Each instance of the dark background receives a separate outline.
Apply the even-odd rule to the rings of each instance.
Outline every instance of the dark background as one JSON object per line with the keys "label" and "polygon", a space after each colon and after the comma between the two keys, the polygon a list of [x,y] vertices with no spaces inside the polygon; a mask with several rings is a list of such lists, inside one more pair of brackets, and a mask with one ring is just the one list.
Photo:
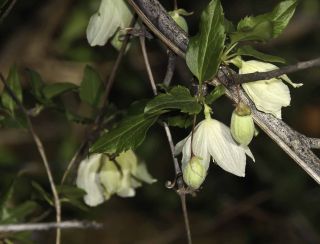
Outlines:
{"label": "dark background", "polygon": [[[253,142],[250,147],[256,159],[255,163],[248,160],[246,178],[238,178],[212,165],[206,180],[196,197],[188,197],[188,206],[194,243],[320,243],[320,188],[301,168],[262,132]],[[89,18],[98,6],[99,1],[73,0],[63,0],[41,1],[18,1],[9,16],[0,24],[0,70],[6,74],[12,64],[16,63],[21,70],[28,66],[38,71],[47,83],[68,81],[77,84],[81,81],[83,69],[89,63],[98,69],[102,77],[107,78],[118,52],[108,44],[104,47],[91,48],[86,41],[85,30]],[[66,205],[63,210],[63,219],[84,219],[102,221],[106,228],[102,231],[63,231],[63,243],[185,243],[184,225],[179,198],[175,192],[165,188],[165,182],[174,178],[173,166],[165,136],[160,126],[154,126],[143,144],[137,151],[138,156],[146,162],[152,175],[158,179],[157,183],[138,189],[136,197],[131,199],[120,198],[115,196],[102,205],[85,212]],[[2,194],[11,180],[19,174],[19,189],[16,195],[17,201],[25,201],[31,194],[30,180],[37,180],[49,191],[47,180],[35,147],[29,135],[22,130],[2,128],[0,134],[0,189]],[[254,44],[259,50],[285,58],[289,64],[318,57],[320,53],[320,0],[302,0],[292,21],[286,31],[278,38],[267,44]],[[84,136],[84,126],[68,122],[62,115],[53,111],[44,111],[39,117],[33,120],[37,131],[44,143],[57,181],[59,180],[68,162]],[[300,89],[291,89],[292,100],[291,106],[283,109],[283,120],[295,129],[311,137],[320,137],[320,68],[295,73],[289,77],[294,81],[306,84]],[[152,94],[137,40],[133,40],[131,47],[124,60],[112,91],[110,101],[125,110],[133,101],[143,98],[151,98]],[[280,1],[268,0],[263,1],[245,0],[222,0],[226,17],[235,23],[246,15],[256,15],[270,10]],[[158,82],[163,78],[167,61],[165,51],[156,40],[147,43],[152,67]],[[178,0],[179,6],[195,13],[187,18],[191,36],[197,32],[200,12],[209,1],[205,0],[192,1]],[[222,98],[213,106],[215,118],[229,124],[233,105],[226,98]],[[191,75],[187,69],[183,60],[179,60],[177,71],[174,77],[174,84],[181,84],[190,87]],[[64,96],[63,101],[69,108],[84,114],[88,113],[88,109],[85,105],[77,106],[76,96]],[[50,232],[32,234],[37,243],[53,243],[54,235]],[[174,142],[181,140],[188,132],[181,129],[174,129]],[[161,1],[168,10],[173,9],[173,0]],[[45,221],[55,220],[53,214],[47,217]]]}

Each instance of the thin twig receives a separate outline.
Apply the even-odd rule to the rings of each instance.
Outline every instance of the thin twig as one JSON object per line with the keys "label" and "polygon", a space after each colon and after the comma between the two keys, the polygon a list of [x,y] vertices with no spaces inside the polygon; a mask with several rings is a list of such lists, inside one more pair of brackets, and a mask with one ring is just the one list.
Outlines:
{"label": "thin twig", "polygon": [[[15,102],[18,106],[21,111],[25,116],[27,121],[29,131],[33,138],[39,153],[41,157],[46,171],[54,199],[54,203],[56,211],[56,219],[58,225],[61,221],[61,205],[59,197],[54,181],[52,174],[46,154],[42,143],[40,139],[36,133],[34,129],[30,118],[27,112],[27,111],[17,97],[14,92],[7,83],[3,75],[1,74],[0,73],[0,78],[7,92],[10,96]],[[58,227],[56,233],[56,244],[60,244],[61,235],[61,231]]]}
{"label": "thin twig", "polygon": [[243,74],[237,74],[233,75],[233,79],[236,84],[238,84],[256,81],[261,80],[268,80],[272,78],[278,77],[285,74],[288,74],[307,69],[315,67],[320,67],[320,58],[315,59],[303,62],[300,62],[296,64],[283,67],[275,70],[264,72],[259,72]]}
{"label": "thin twig", "polygon": [[[110,75],[107,80],[104,93],[102,94],[103,105],[99,113],[96,118],[94,123],[86,137],[84,141],[83,141],[71,160],[68,165],[61,180],[61,184],[64,184],[69,174],[74,166],[78,165],[83,158],[84,158],[88,151],[91,143],[96,140],[100,133],[104,118],[106,109],[108,104],[108,98],[110,94],[111,89],[114,83],[116,75],[121,63],[128,45],[130,39],[130,35],[126,35],[122,43],[122,45],[117,57],[116,61],[113,67]],[[135,15],[131,21],[129,28],[132,28],[135,24],[137,19],[137,15]]]}
{"label": "thin twig", "polygon": [[8,15],[9,14],[16,3],[16,0],[12,0],[10,4],[3,14],[0,16],[0,23],[4,22],[3,21]]}
{"label": "thin twig", "polygon": [[[186,203],[186,192],[184,189],[184,184],[181,175],[181,169],[179,165],[179,163],[175,156],[174,151],[174,146],[171,133],[169,128],[167,124],[163,123],[167,137],[167,139],[169,143],[174,164],[178,189],[177,191],[180,197],[185,225],[187,235],[188,243],[190,244],[192,243],[190,226],[189,221],[187,208]],[[155,96],[157,95],[157,90],[153,74],[151,68],[147,53],[145,42],[145,38],[144,36],[140,36],[140,42],[143,56],[148,75],[151,87]]]}
{"label": "thin twig", "polygon": [[66,221],[58,223],[54,222],[42,223],[32,223],[18,224],[0,225],[0,232],[13,232],[34,231],[44,231],[52,229],[84,229],[91,228],[96,229],[100,229],[104,226],[100,223],[94,222],[89,222],[83,221],[85,222],[75,221]]}
{"label": "thin twig", "polygon": [[168,62],[166,72],[165,79],[164,77],[163,83],[165,86],[169,86],[172,80],[174,73],[176,61],[176,54],[170,50],[169,49],[167,50],[168,56]]}

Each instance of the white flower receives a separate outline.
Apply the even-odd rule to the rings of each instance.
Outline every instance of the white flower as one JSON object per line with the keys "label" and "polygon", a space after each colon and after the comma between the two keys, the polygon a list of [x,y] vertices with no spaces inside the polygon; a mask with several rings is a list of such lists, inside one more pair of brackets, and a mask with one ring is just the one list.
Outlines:
{"label": "white flower", "polygon": [[92,206],[96,206],[100,204],[104,201],[103,190],[102,186],[100,184],[99,178],[97,172],[100,166],[101,160],[101,155],[99,154],[95,154],[86,159],[81,162],[79,167],[78,172],[76,183],[77,187],[78,187],[86,191],[87,194],[84,196],[84,200],[87,205]]}
{"label": "white flower", "polygon": [[131,19],[132,18],[132,14],[130,10],[124,0],[102,0],[100,4],[99,11],[90,18],[86,33],[88,41],[91,46],[97,46],[95,45],[103,46],[115,33],[119,27],[123,28],[128,27]]}
{"label": "white flower", "polygon": [[110,198],[114,193],[121,197],[131,197],[135,196],[135,188],[142,186],[142,182],[153,184],[156,180],[151,177],[146,168],[146,165],[142,163],[138,163],[138,159],[132,150],[127,151],[122,153],[113,160],[110,159],[107,155],[101,154],[92,154],[89,158],[82,161],[79,166],[76,185],[86,191],[84,198],[85,203],[90,206],[97,206]]}
{"label": "white flower", "polygon": [[[288,87],[283,81],[287,82],[296,88],[301,86],[304,84],[296,84],[291,81],[287,75],[283,75],[278,78],[274,78],[269,80],[262,80],[253,82],[243,83],[242,86],[245,91],[250,98],[254,103],[258,110],[268,113],[272,114],[281,120],[281,108],[284,107],[289,106],[291,101],[290,92]],[[279,68],[272,64],[254,60],[246,61],[238,60],[239,74],[242,74],[258,72],[264,72],[274,70]]]}
{"label": "white flower", "polygon": [[[192,149],[195,157],[196,156],[203,159],[201,161],[207,172],[211,156],[213,161],[217,163],[222,169],[238,176],[245,177],[246,154],[254,160],[254,158],[249,148],[237,144],[233,139],[231,135],[230,130],[226,125],[210,117],[209,107],[205,105],[205,112],[206,118],[195,127],[192,144]],[[182,168],[184,169],[191,158],[191,132],[187,137],[176,145],[175,152],[178,155],[182,150]]]}

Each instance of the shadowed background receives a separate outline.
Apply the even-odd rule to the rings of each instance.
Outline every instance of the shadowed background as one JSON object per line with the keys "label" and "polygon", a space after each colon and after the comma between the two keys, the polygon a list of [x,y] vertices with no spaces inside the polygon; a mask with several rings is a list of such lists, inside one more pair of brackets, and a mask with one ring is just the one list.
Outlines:
{"label": "shadowed background", "polygon": [[[256,159],[255,164],[248,159],[246,177],[239,178],[224,171],[212,164],[207,179],[196,197],[188,197],[188,206],[194,243],[320,243],[320,188],[305,172],[262,132],[253,141],[250,147]],[[11,13],[0,25],[0,71],[6,74],[12,64],[16,63],[23,74],[25,67],[38,71],[46,83],[65,82],[80,83],[85,65],[90,64],[98,70],[105,81],[118,52],[109,44],[104,47],[89,47],[85,37],[85,29],[90,17],[98,7],[100,1],[70,0],[38,1],[17,1]],[[138,189],[136,197],[131,199],[120,198],[115,196],[101,206],[83,212],[65,204],[63,211],[63,219],[87,219],[97,220],[104,223],[105,229],[101,231],[63,231],[62,243],[176,243],[185,243],[184,225],[178,196],[171,190],[165,189],[165,181],[173,179],[174,173],[169,147],[161,127],[157,124],[148,134],[147,139],[137,151],[138,156],[147,163],[149,170],[158,182]],[[30,136],[22,129],[0,128],[0,195],[4,192],[13,178],[17,178],[18,189],[15,194],[15,202],[23,202],[33,197],[32,180],[40,182],[51,192],[38,154]],[[285,58],[289,64],[318,57],[320,53],[320,0],[305,0],[300,2],[295,15],[287,30],[278,38],[267,44],[255,44],[259,50]],[[63,171],[85,134],[85,126],[68,122],[63,115],[47,109],[33,120],[36,130],[43,141],[57,182],[61,178]],[[297,73],[289,76],[294,81],[306,84],[300,89],[291,89],[292,100],[291,106],[283,109],[283,120],[295,129],[311,137],[320,137],[320,68]],[[120,109],[126,109],[134,100],[153,97],[137,40],[133,39],[130,50],[126,53],[109,100]],[[246,15],[263,13],[271,10],[280,1],[221,0],[226,17],[235,23]],[[167,62],[165,50],[156,40],[146,42],[155,78],[159,83],[163,79]],[[205,0],[194,1],[178,0],[178,6],[195,13],[187,18],[191,36],[197,32],[200,12],[209,1]],[[233,105],[226,97],[213,104],[214,117],[229,124]],[[183,60],[179,59],[173,83],[191,87],[191,76]],[[89,113],[85,104],[78,105],[79,98],[72,94],[62,96],[62,102],[71,110],[84,115]],[[35,243],[53,243],[54,235],[50,232],[31,234]],[[183,138],[189,131],[174,128],[173,133],[175,143]],[[163,5],[170,11],[173,7],[173,0],[162,0]],[[53,212],[48,214],[45,221],[54,220]],[[29,85],[22,78],[22,84],[26,89]],[[24,101],[28,105],[28,95]],[[37,217],[32,215],[27,220]]]}

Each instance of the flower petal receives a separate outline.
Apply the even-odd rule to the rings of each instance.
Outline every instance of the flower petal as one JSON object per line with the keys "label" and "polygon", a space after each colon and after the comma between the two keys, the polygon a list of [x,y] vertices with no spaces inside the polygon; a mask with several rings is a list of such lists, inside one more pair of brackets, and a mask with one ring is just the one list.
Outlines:
{"label": "flower petal", "polygon": [[216,162],[222,169],[238,176],[244,177],[245,173],[246,159],[245,150],[234,141],[231,135],[230,130],[227,126],[217,120],[211,119],[210,128],[207,132],[207,136],[210,136],[209,145],[208,149],[210,153]]}
{"label": "flower petal", "polygon": [[134,171],[133,174],[137,179],[138,179],[146,183],[151,184],[157,181],[157,180],[153,178],[150,174],[147,169],[146,164],[142,163],[141,162],[138,166],[135,173]]}
{"label": "flower petal", "polygon": [[116,31],[119,27],[125,27],[129,25],[132,14],[126,4],[123,0],[102,0],[98,12],[93,15],[90,19],[87,29],[87,38],[90,45],[93,46],[99,45],[102,46],[107,42],[109,38],[113,36]]}
{"label": "flower petal", "polygon": [[291,100],[289,88],[279,79],[273,79],[269,80],[265,80],[253,82],[246,83],[242,84],[242,86],[248,95],[255,104],[258,110],[262,111],[266,113],[270,113],[279,118],[281,118],[281,108],[284,107],[289,106]]}
{"label": "flower petal", "polygon": [[105,157],[104,160],[103,164],[99,173],[99,176],[101,183],[105,190],[104,193],[108,196],[117,192],[120,186],[121,174],[115,163],[112,161],[108,159],[110,158]]}
{"label": "flower petal", "polygon": [[77,187],[78,187],[86,191],[87,194],[84,196],[84,200],[87,205],[92,206],[96,206],[100,204],[104,201],[103,190],[100,184],[99,178],[97,172],[100,166],[101,156],[101,154],[95,154],[82,161],[79,166],[78,171],[76,182]]}

